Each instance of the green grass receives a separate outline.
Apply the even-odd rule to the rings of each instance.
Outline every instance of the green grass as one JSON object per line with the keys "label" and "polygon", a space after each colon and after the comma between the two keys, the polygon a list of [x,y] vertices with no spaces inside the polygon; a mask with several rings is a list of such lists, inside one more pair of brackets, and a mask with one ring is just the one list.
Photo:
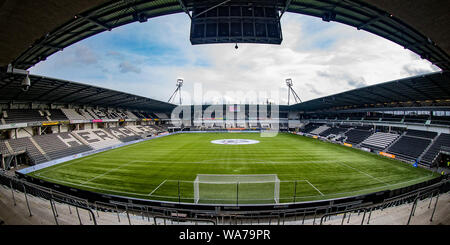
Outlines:
{"label": "green grass", "polygon": [[[28,175],[59,184],[97,192],[155,200],[193,202],[193,182],[198,174],[276,174],[280,180],[280,202],[305,201],[326,199],[350,196],[403,187],[428,180],[438,176],[430,171],[419,168],[415,168],[408,164],[351,148],[296,135],[284,133],[274,137],[262,137],[257,133],[191,133],[167,136],[131,145],[60,164],[31,173]],[[258,203],[271,202],[267,200],[245,200],[246,198],[257,199],[259,191],[263,197],[267,185],[242,186],[240,188],[239,203]],[[218,139],[258,139],[261,143],[250,145],[217,145],[209,142]],[[235,186],[213,186],[214,192],[218,199],[222,196],[229,196],[236,191]],[[234,199],[216,202],[235,203]],[[214,202],[202,200],[209,203]]]}

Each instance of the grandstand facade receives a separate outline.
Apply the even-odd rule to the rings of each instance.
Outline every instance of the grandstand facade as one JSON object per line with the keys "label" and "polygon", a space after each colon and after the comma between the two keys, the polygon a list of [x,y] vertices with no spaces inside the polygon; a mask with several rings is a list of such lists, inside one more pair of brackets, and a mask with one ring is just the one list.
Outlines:
{"label": "grandstand facade", "polygon": [[[26,33],[26,39],[2,38],[0,60],[0,183],[11,190],[11,195],[15,204],[14,189],[23,193],[28,206],[27,193],[50,201],[53,216],[58,224],[55,202],[87,210],[90,214],[89,218],[95,220],[94,208],[105,212],[123,210],[146,214],[170,220],[183,218],[197,222],[225,223],[223,219],[252,221],[256,219],[294,218],[295,222],[300,214],[315,221],[318,214],[325,220],[330,216],[358,212],[370,212],[413,202],[410,220],[419,200],[439,198],[439,194],[447,192],[449,167],[446,162],[450,153],[450,83],[448,38],[440,33],[446,23],[436,26],[430,31],[413,21],[406,22],[402,9],[390,4],[384,11],[373,1],[276,1],[276,9],[281,12],[290,12],[311,15],[327,21],[337,21],[379,35],[407,48],[441,68],[439,72],[382,83],[320,98],[289,106],[283,105],[192,105],[181,108],[183,113],[189,111],[191,116],[174,119],[176,105],[140,96],[64,80],[27,74],[23,72],[55,53],[90,36],[136,21],[143,22],[152,17],[176,13],[187,13],[196,7],[197,1],[139,1],[93,1],[82,4],[69,13],[62,11],[54,4],[52,12],[67,14],[55,16],[51,21],[40,14],[28,14],[22,21],[0,21],[0,25],[10,25]],[[97,193],[56,184],[25,175],[21,170],[40,168],[172,133],[192,131],[268,131],[272,130],[289,132],[391,158],[439,173],[439,177],[406,187],[362,195],[311,202],[296,202],[280,205],[245,205],[234,207],[227,205],[196,205],[180,202],[164,202]],[[38,22],[47,28],[33,28],[32,22]],[[214,106],[220,108],[223,113],[208,110]],[[23,80],[30,79],[30,85],[24,89]],[[437,14],[443,8],[431,8]],[[429,16],[418,9],[419,16]],[[14,10],[9,16],[14,20]]]}
{"label": "grandstand facade", "polygon": [[[20,156],[21,162],[26,160],[29,166],[89,151],[108,147],[169,132],[203,130],[256,130],[276,128],[281,131],[290,131],[318,137],[331,142],[345,144],[375,153],[387,153],[399,160],[412,163],[417,162],[427,168],[436,167],[443,148],[450,147],[450,97],[448,81],[449,77],[448,72],[437,72],[432,74],[394,81],[329,96],[290,106],[268,105],[201,105],[199,111],[196,105],[184,107],[182,111],[188,110],[190,117],[180,122],[173,118],[173,112],[175,105],[142,97],[76,83],[49,78],[32,76],[32,80],[40,83],[47,88],[43,94],[42,87],[35,86],[26,93],[21,90],[19,82],[23,76],[4,74],[0,83],[3,88],[0,117],[2,169],[7,169],[11,167],[7,160],[14,156]],[[272,116],[270,106],[278,106],[277,114]],[[391,91],[389,95],[381,91]],[[230,112],[229,106],[235,108]],[[63,96],[52,96],[53,93]],[[217,115],[217,108],[221,109]]]}

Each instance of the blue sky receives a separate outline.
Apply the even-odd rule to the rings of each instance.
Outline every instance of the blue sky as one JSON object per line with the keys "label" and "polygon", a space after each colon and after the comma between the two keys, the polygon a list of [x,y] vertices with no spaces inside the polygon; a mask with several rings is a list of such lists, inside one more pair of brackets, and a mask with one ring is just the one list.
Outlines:
{"label": "blue sky", "polygon": [[190,20],[186,14],[176,14],[151,19],[145,23],[133,23],[95,36],[75,44],[54,55],[31,69],[31,73],[104,87],[165,101],[167,101],[174,90],[177,78],[183,77],[185,83],[182,94],[184,103],[260,103],[268,99],[281,104],[286,104],[287,91],[284,80],[290,77],[294,83],[294,88],[304,101],[360,87],[440,70],[429,62],[396,44],[375,35],[341,24],[324,22],[317,18],[287,13],[282,17],[283,41],[282,45],[248,44],[239,44],[239,49],[235,50],[233,44],[191,45],[189,41]]}

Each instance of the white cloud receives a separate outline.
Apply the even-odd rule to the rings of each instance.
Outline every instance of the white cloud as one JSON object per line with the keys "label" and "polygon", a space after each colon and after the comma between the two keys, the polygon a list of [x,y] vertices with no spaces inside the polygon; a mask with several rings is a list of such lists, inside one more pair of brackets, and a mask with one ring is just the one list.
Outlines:
{"label": "white cloud", "polygon": [[[189,41],[189,19],[184,13],[152,19],[147,24],[135,24],[117,29],[101,38],[83,41],[50,58],[44,63],[38,65],[32,72],[96,85],[166,101],[175,89],[175,82],[178,77],[183,77],[185,82],[183,90],[186,103],[193,102],[186,99],[194,99],[194,84],[200,84],[204,93],[219,94],[223,97],[216,100],[209,98],[205,102],[252,102],[258,97],[260,102],[278,93],[282,104],[287,104],[287,93],[284,80],[289,77],[293,80],[295,89],[303,101],[312,99],[356,88],[438,70],[427,61],[394,43],[369,33],[338,23],[326,23],[316,18],[293,14],[285,14],[282,19],[283,35],[284,39],[282,45],[248,44],[239,44],[239,49],[234,49],[234,44],[191,45]],[[74,67],[60,67],[60,61],[73,55],[83,45],[84,66],[80,68],[81,61]],[[133,42],[133,47],[124,47],[112,50],[108,48],[122,40]],[[145,47],[152,47],[150,53]],[[78,73],[83,68],[83,74]]]}

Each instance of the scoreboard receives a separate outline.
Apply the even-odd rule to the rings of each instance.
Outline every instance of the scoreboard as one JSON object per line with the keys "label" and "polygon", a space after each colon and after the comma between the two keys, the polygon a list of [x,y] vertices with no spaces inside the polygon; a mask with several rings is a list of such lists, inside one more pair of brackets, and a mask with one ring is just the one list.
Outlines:
{"label": "scoreboard", "polygon": [[282,40],[282,34],[280,20],[280,13],[277,7],[274,5],[258,3],[258,0],[251,4],[232,1],[228,3],[217,7],[204,5],[194,6],[192,13],[190,40],[193,45],[200,44],[223,43],[252,43],[275,44],[281,44]]}

